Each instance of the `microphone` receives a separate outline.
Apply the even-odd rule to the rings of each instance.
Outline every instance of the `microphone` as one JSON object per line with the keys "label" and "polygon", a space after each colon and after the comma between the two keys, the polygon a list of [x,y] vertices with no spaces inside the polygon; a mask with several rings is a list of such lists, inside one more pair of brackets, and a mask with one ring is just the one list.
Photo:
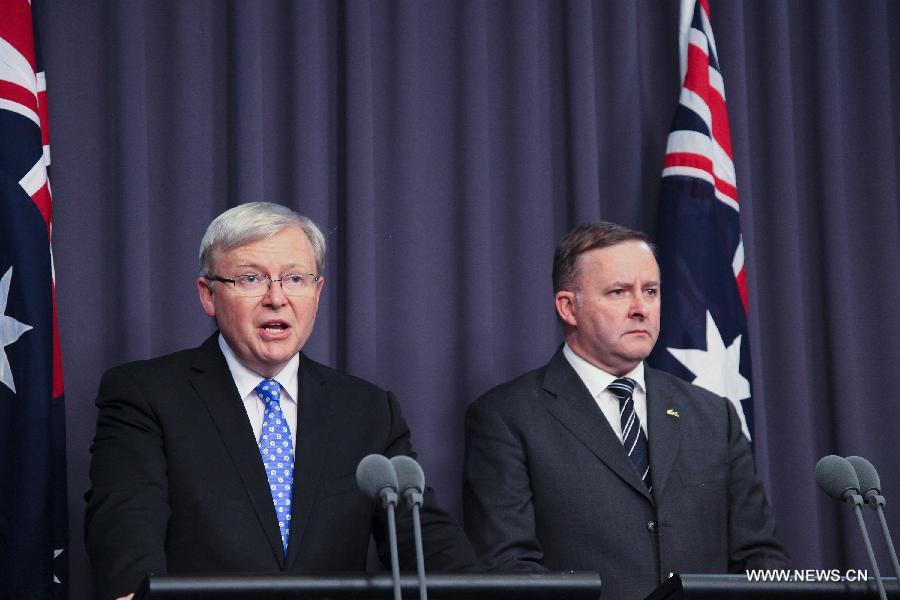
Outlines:
{"label": "microphone", "polygon": [[398,499],[397,493],[398,487],[398,481],[396,473],[392,464],[386,457],[376,454],[371,454],[364,457],[358,465],[356,473],[357,484],[362,492],[372,498],[381,501],[382,507],[386,508],[390,505],[396,506]]}
{"label": "microphone", "polygon": [[863,494],[865,502],[871,505],[873,509],[877,506],[885,506],[885,498],[881,495],[880,484],[880,479],[874,466],[865,458],[858,456],[849,456],[846,459],[852,466],[859,480],[860,486],[860,492]]}
{"label": "microphone", "polygon": [[366,495],[381,502],[382,507],[387,511],[388,528],[394,600],[401,600],[400,580],[395,517],[395,509],[398,499],[398,480],[393,464],[384,456],[376,454],[371,454],[364,457],[357,466],[356,478],[359,489]]}
{"label": "microphone", "polygon": [[850,463],[842,457],[834,455],[828,455],[818,461],[815,468],[815,475],[818,485],[830,496],[842,501],[861,506],[863,500],[859,493],[859,481],[855,471]]}
{"label": "microphone", "polygon": [[395,470],[398,482],[398,491],[412,508],[413,505],[421,506],[423,502],[423,495],[425,483],[425,478],[424,473],[420,465],[411,457],[404,455],[399,455],[391,458],[390,460]]}
{"label": "microphone", "polygon": [[850,462],[845,458],[834,455],[828,455],[818,461],[815,468],[815,478],[820,487],[830,496],[853,505],[859,527],[862,534],[870,563],[874,573],[881,600],[887,600],[883,582],[874,555],[860,507],[863,503],[862,497],[859,493],[860,484],[857,474]]}
{"label": "microphone", "polygon": [[425,577],[424,557],[420,516],[420,508],[423,503],[423,495],[425,484],[425,477],[422,468],[413,458],[403,455],[398,455],[389,459],[395,469],[399,485],[398,490],[408,506],[412,508],[413,524],[420,600],[427,600],[427,591]]}
{"label": "microphone", "polygon": [[874,466],[865,458],[858,456],[848,456],[847,460],[855,470],[860,482],[860,490],[863,494],[864,499],[877,513],[897,578],[900,583],[900,566],[883,511],[886,501],[881,492],[880,478]]}

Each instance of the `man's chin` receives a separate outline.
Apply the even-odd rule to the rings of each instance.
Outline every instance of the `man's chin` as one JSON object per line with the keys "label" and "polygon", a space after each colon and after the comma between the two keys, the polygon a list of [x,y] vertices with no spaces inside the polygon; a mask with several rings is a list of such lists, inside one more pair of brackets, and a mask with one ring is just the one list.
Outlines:
{"label": "man's chin", "polygon": [[270,372],[274,369],[277,372],[300,351],[296,340],[281,340],[277,342],[270,342],[256,352],[253,357],[254,363],[264,370]]}
{"label": "man's chin", "polygon": [[628,361],[638,363],[646,359],[650,354],[653,348],[654,344],[650,343],[644,344],[633,344],[626,348],[622,354]]}
{"label": "man's chin", "polygon": [[657,336],[647,331],[635,331],[633,332],[627,332],[621,339],[623,349],[636,353],[645,352],[649,354],[652,350],[657,340]]}

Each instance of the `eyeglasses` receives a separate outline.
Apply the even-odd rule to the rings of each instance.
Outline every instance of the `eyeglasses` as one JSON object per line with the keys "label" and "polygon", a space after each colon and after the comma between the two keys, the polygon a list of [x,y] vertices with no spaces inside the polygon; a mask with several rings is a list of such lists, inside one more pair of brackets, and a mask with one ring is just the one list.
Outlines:
{"label": "eyeglasses", "polygon": [[273,282],[279,282],[283,291],[287,296],[299,296],[312,295],[322,275],[312,274],[299,274],[293,273],[284,275],[279,279],[274,279],[268,275],[248,273],[249,274],[236,275],[231,279],[218,276],[206,277],[207,280],[231,284],[238,296],[249,297],[260,297],[267,294]]}

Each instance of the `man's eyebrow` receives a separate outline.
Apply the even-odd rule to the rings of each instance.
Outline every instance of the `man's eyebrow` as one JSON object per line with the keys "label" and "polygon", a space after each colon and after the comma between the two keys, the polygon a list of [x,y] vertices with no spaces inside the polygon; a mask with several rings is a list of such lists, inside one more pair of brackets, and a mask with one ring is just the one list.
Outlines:
{"label": "man's eyebrow", "polygon": [[[264,270],[260,265],[256,263],[249,262],[247,263],[241,263],[234,266],[234,268],[251,268],[260,270]],[[295,262],[285,264],[279,269],[282,271],[290,270],[300,268],[308,268],[304,267]]]}
{"label": "man's eyebrow", "polygon": [[[607,288],[628,288],[632,286],[634,282],[615,281],[608,284]],[[643,282],[639,287],[659,287],[659,282],[655,280],[652,280],[647,282]]]}

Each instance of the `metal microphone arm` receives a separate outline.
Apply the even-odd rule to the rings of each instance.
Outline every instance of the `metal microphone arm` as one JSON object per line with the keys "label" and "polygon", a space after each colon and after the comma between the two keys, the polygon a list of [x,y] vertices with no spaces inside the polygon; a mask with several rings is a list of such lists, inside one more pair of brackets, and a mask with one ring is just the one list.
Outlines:
{"label": "metal microphone arm", "polygon": [[865,502],[860,494],[861,485],[857,473],[857,469],[849,459],[834,455],[828,455],[818,461],[815,468],[815,475],[817,483],[828,495],[843,502],[853,504],[858,526],[863,536],[864,541],[870,564],[874,573],[881,600],[886,600],[886,594],[862,514],[860,506]]}
{"label": "metal microphone arm", "polygon": [[401,592],[395,514],[398,498],[398,482],[394,466],[388,458],[377,454],[371,454],[364,457],[357,466],[356,477],[360,490],[369,497],[380,503],[387,512],[387,519],[394,600],[401,600]]}
{"label": "metal microphone arm", "polygon": [[900,566],[894,545],[892,541],[884,513],[883,508],[886,502],[884,496],[873,492],[866,493],[866,500],[877,513],[885,540],[888,548],[897,580],[900,582]]}
{"label": "metal microphone arm", "polygon": [[861,506],[864,502],[862,496],[854,489],[848,490],[844,493],[843,500],[848,503],[853,504],[854,510],[859,528],[862,533],[868,557],[874,573],[879,595],[882,600],[887,600],[886,594],[883,583],[877,564],[874,553],[862,515]]}
{"label": "metal microphone arm", "polygon": [[398,487],[407,504],[412,509],[414,540],[420,600],[427,600],[427,588],[426,584],[420,510],[423,503],[423,495],[425,488],[425,480],[424,473],[420,465],[413,458],[403,455],[391,457],[391,462],[394,466],[398,477]]}
{"label": "metal microphone arm", "polygon": [[881,490],[880,478],[876,469],[872,463],[863,457],[859,456],[850,456],[845,459],[852,467],[858,476],[859,484],[858,488],[863,494],[865,502],[871,506],[877,513],[885,540],[887,544],[895,574],[900,582],[900,565],[898,561],[895,548],[891,538],[883,511],[886,502]]}
{"label": "metal microphone arm", "polygon": [[412,507],[417,568],[420,597],[421,600],[427,600],[427,590],[425,580],[425,572],[420,513],[420,507],[423,501],[422,494],[416,491],[410,490],[406,495],[407,501]]}
{"label": "metal microphone arm", "polygon": [[395,515],[395,509],[397,502],[397,495],[391,490],[390,495],[393,499],[388,499],[386,494],[383,500],[387,512],[389,539],[393,585],[393,592],[394,600],[401,600],[401,596],[399,566],[398,550]]}

